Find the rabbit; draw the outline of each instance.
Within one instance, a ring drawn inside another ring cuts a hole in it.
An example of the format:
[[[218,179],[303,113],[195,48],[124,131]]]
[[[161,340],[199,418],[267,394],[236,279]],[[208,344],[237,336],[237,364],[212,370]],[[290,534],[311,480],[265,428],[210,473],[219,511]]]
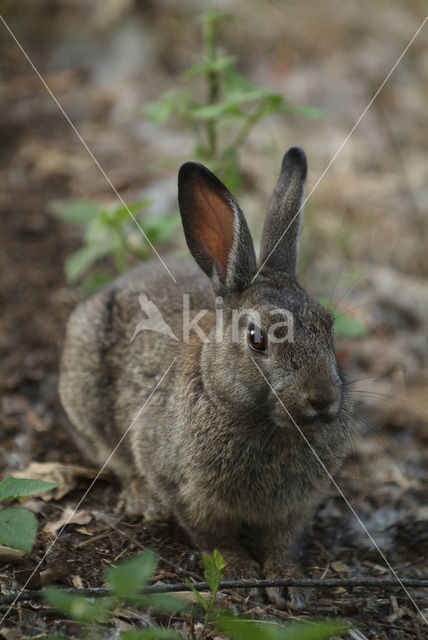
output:
[[[92,461],[109,464],[122,481],[132,506],[148,519],[173,514],[202,553],[218,549],[227,562],[226,577],[239,579],[303,577],[295,555],[299,539],[330,483],[329,476],[337,472],[348,451],[351,429],[343,414],[344,382],[335,355],[332,314],[304,292],[297,282],[298,247],[308,161],[302,149],[293,146],[284,156],[280,176],[270,203],[262,234],[258,267],[249,228],[236,200],[216,176],[199,163],[187,162],[178,170],[178,200],[186,239],[192,258],[175,259],[169,263],[177,284],[157,259],[141,264],[78,305],[68,322],[60,368],[59,388],[61,399],[81,446]],[[143,314],[140,308],[142,291],[145,300],[156,306],[170,331],[134,331]],[[278,607],[302,606],[308,590],[276,587],[267,589],[268,598]],[[281,315],[277,310],[286,310],[293,327],[277,322]],[[186,315],[196,322],[186,330]],[[277,335],[269,329],[277,324]],[[122,437],[120,447],[110,456]]]

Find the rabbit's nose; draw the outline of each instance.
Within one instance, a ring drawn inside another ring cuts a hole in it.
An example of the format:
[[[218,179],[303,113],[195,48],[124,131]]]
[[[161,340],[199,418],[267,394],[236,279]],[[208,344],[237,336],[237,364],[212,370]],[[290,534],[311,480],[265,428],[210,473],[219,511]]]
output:
[[[307,397],[308,402],[317,413],[325,414],[336,413],[338,405],[338,394],[334,388],[321,387],[320,388],[314,389],[308,392]]]

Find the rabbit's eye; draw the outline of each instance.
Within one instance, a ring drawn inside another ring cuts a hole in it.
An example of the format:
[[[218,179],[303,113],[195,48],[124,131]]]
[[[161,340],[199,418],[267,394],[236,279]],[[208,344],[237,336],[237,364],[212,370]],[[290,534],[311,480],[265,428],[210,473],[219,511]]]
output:
[[[266,350],[267,342],[263,331],[258,327],[252,324],[250,324],[248,328],[247,335],[247,342],[250,348],[254,350],[263,352]]]

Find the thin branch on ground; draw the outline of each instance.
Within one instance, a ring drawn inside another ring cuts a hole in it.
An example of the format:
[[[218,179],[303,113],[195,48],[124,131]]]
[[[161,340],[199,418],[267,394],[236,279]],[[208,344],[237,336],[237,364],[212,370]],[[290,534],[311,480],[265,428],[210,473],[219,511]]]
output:
[[[284,579],[268,580],[237,580],[221,581],[220,590],[277,587],[307,587],[318,588],[355,587],[370,587],[374,588],[401,587],[400,583],[394,578],[334,578],[330,579],[296,579],[288,580]],[[12,593],[0,598],[0,607],[14,602],[16,597],[16,602],[33,601],[39,601],[44,599],[43,591],[28,591],[18,594]],[[159,584],[148,586],[143,593],[166,593],[190,591],[189,587],[184,583],[174,583],[170,584]],[[111,589],[94,587],[85,589],[69,588],[62,589],[67,593],[87,597],[105,597],[111,595]],[[428,579],[414,578],[402,578],[400,582],[408,587],[428,588]],[[199,591],[206,591],[210,589],[207,582],[195,582],[192,586]]]

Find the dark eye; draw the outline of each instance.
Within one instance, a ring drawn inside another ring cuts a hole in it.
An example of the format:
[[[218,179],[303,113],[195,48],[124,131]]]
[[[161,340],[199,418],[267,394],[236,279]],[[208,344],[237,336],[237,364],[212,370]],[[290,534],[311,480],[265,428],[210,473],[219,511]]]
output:
[[[267,343],[263,330],[251,323],[248,328],[247,335],[247,342],[250,348],[257,351],[262,352],[266,351]]]

